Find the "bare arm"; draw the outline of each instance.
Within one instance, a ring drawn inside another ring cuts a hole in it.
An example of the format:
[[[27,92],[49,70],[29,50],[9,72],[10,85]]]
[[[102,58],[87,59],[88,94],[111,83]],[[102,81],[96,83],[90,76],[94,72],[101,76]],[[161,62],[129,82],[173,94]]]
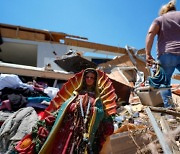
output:
[[[146,60],[148,65],[151,65],[151,61],[154,60],[152,56],[151,55],[151,51],[154,40],[154,38],[158,33],[160,28],[159,25],[155,24],[152,24],[149,29],[148,33],[146,37],[146,44],[145,48],[146,54]]]

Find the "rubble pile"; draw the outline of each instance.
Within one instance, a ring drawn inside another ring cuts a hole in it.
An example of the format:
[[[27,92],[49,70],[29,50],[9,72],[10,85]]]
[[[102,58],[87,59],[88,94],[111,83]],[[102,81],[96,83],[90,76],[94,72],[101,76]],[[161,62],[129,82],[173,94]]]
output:
[[[178,109],[180,104],[176,104],[176,108],[172,109],[168,109],[161,107],[143,106],[141,102],[137,103],[121,106],[117,110],[118,112],[114,119],[114,124],[115,130],[113,135],[111,135],[110,140],[111,145],[110,150],[113,153],[126,153],[131,154],[138,153],[136,154],[145,153],[150,154],[155,151],[159,153],[164,153],[164,150],[168,150],[163,148],[163,143],[167,145],[169,150],[173,153],[177,153],[180,152],[180,112],[176,110]],[[165,142],[160,144],[159,137],[162,133]],[[156,121],[152,123],[152,118]],[[154,130],[159,129],[159,132]],[[149,110],[149,114],[147,110]]]
[[[130,88],[126,85],[116,81],[117,87],[115,86],[116,93],[119,90],[117,102],[118,107],[117,110],[117,114],[113,117],[114,125],[114,133],[110,136],[106,138],[106,141],[101,151],[101,154],[117,154],[121,153],[136,154],[170,153],[175,154],[180,152],[180,96],[178,92],[179,86],[172,85],[173,99],[170,100],[174,107],[175,108],[163,108],[158,89],[153,89],[149,87],[147,83],[141,80],[134,88]],[[50,86],[46,83],[42,82],[37,82],[34,80],[31,82],[23,83],[17,75],[4,75],[2,73],[0,87],[0,153],[6,153],[11,152],[13,146],[27,134],[32,131],[29,129],[37,122],[42,111],[48,106],[50,101],[56,94],[60,87],[56,88]],[[122,84],[120,89],[118,89],[120,84]],[[122,95],[127,96],[123,99]],[[128,102],[124,102],[127,100],[128,98]]]

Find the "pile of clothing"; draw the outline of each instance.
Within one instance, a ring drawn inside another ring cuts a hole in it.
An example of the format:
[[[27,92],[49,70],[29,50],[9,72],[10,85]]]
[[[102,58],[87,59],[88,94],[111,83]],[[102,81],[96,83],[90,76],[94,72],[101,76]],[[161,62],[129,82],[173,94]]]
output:
[[[49,87],[45,84],[38,84],[38,83],[34,81],[30,83],[23,83],[19,76],[12,74],[0,74],[0,130],[0,153],[3,153],[11,150],[14,144],[18,141],[22,139],[22,137],[31,132],[32,127],[36,124],[39,119],[39,115],[47,108],[50,102],[55,96],[59,89],[53,87]]]

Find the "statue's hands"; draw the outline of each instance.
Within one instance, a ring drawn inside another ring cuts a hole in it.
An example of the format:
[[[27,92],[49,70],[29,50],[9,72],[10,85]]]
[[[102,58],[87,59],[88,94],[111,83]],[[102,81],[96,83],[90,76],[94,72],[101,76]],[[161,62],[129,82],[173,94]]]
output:
[[[86,94],[82,97],[83,101],[82,102],[83,108],[86,108],[88,104],[88,95]]]
[[[72,103],[70,106],[69,110],[68,111],[70,112],[74,112],[76,110],[77,106],[77,104],[76,103]]]

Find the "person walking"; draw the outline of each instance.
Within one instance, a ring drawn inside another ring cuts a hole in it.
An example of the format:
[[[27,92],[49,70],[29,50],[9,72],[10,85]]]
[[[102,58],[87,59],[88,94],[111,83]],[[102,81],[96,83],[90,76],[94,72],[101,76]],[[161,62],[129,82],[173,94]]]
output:
[[[154,59],[151,54],[151,52],[154,41],[155,36],[157,36],[157,59],[163,69],[164,69],[167,80],[169,85],[171,84],[171,78],[176,68],[179,72],[180,70],[180,11],[177,11],[176,8],[175,4],[175,0],[173,0],[168,3],[164,5],[160,8],[159,15],[152,23],[149,28],[146,38],[145,50],[146,52],[146,62],[148,66],[152,66],[152,61],[153,63]],[[166,90],[162,90],[161,92],[162,100],[163,98],[164,107],[171,107],[173,106],[169,103],[169,99],[172,98],[172,94],[170,89]]]

